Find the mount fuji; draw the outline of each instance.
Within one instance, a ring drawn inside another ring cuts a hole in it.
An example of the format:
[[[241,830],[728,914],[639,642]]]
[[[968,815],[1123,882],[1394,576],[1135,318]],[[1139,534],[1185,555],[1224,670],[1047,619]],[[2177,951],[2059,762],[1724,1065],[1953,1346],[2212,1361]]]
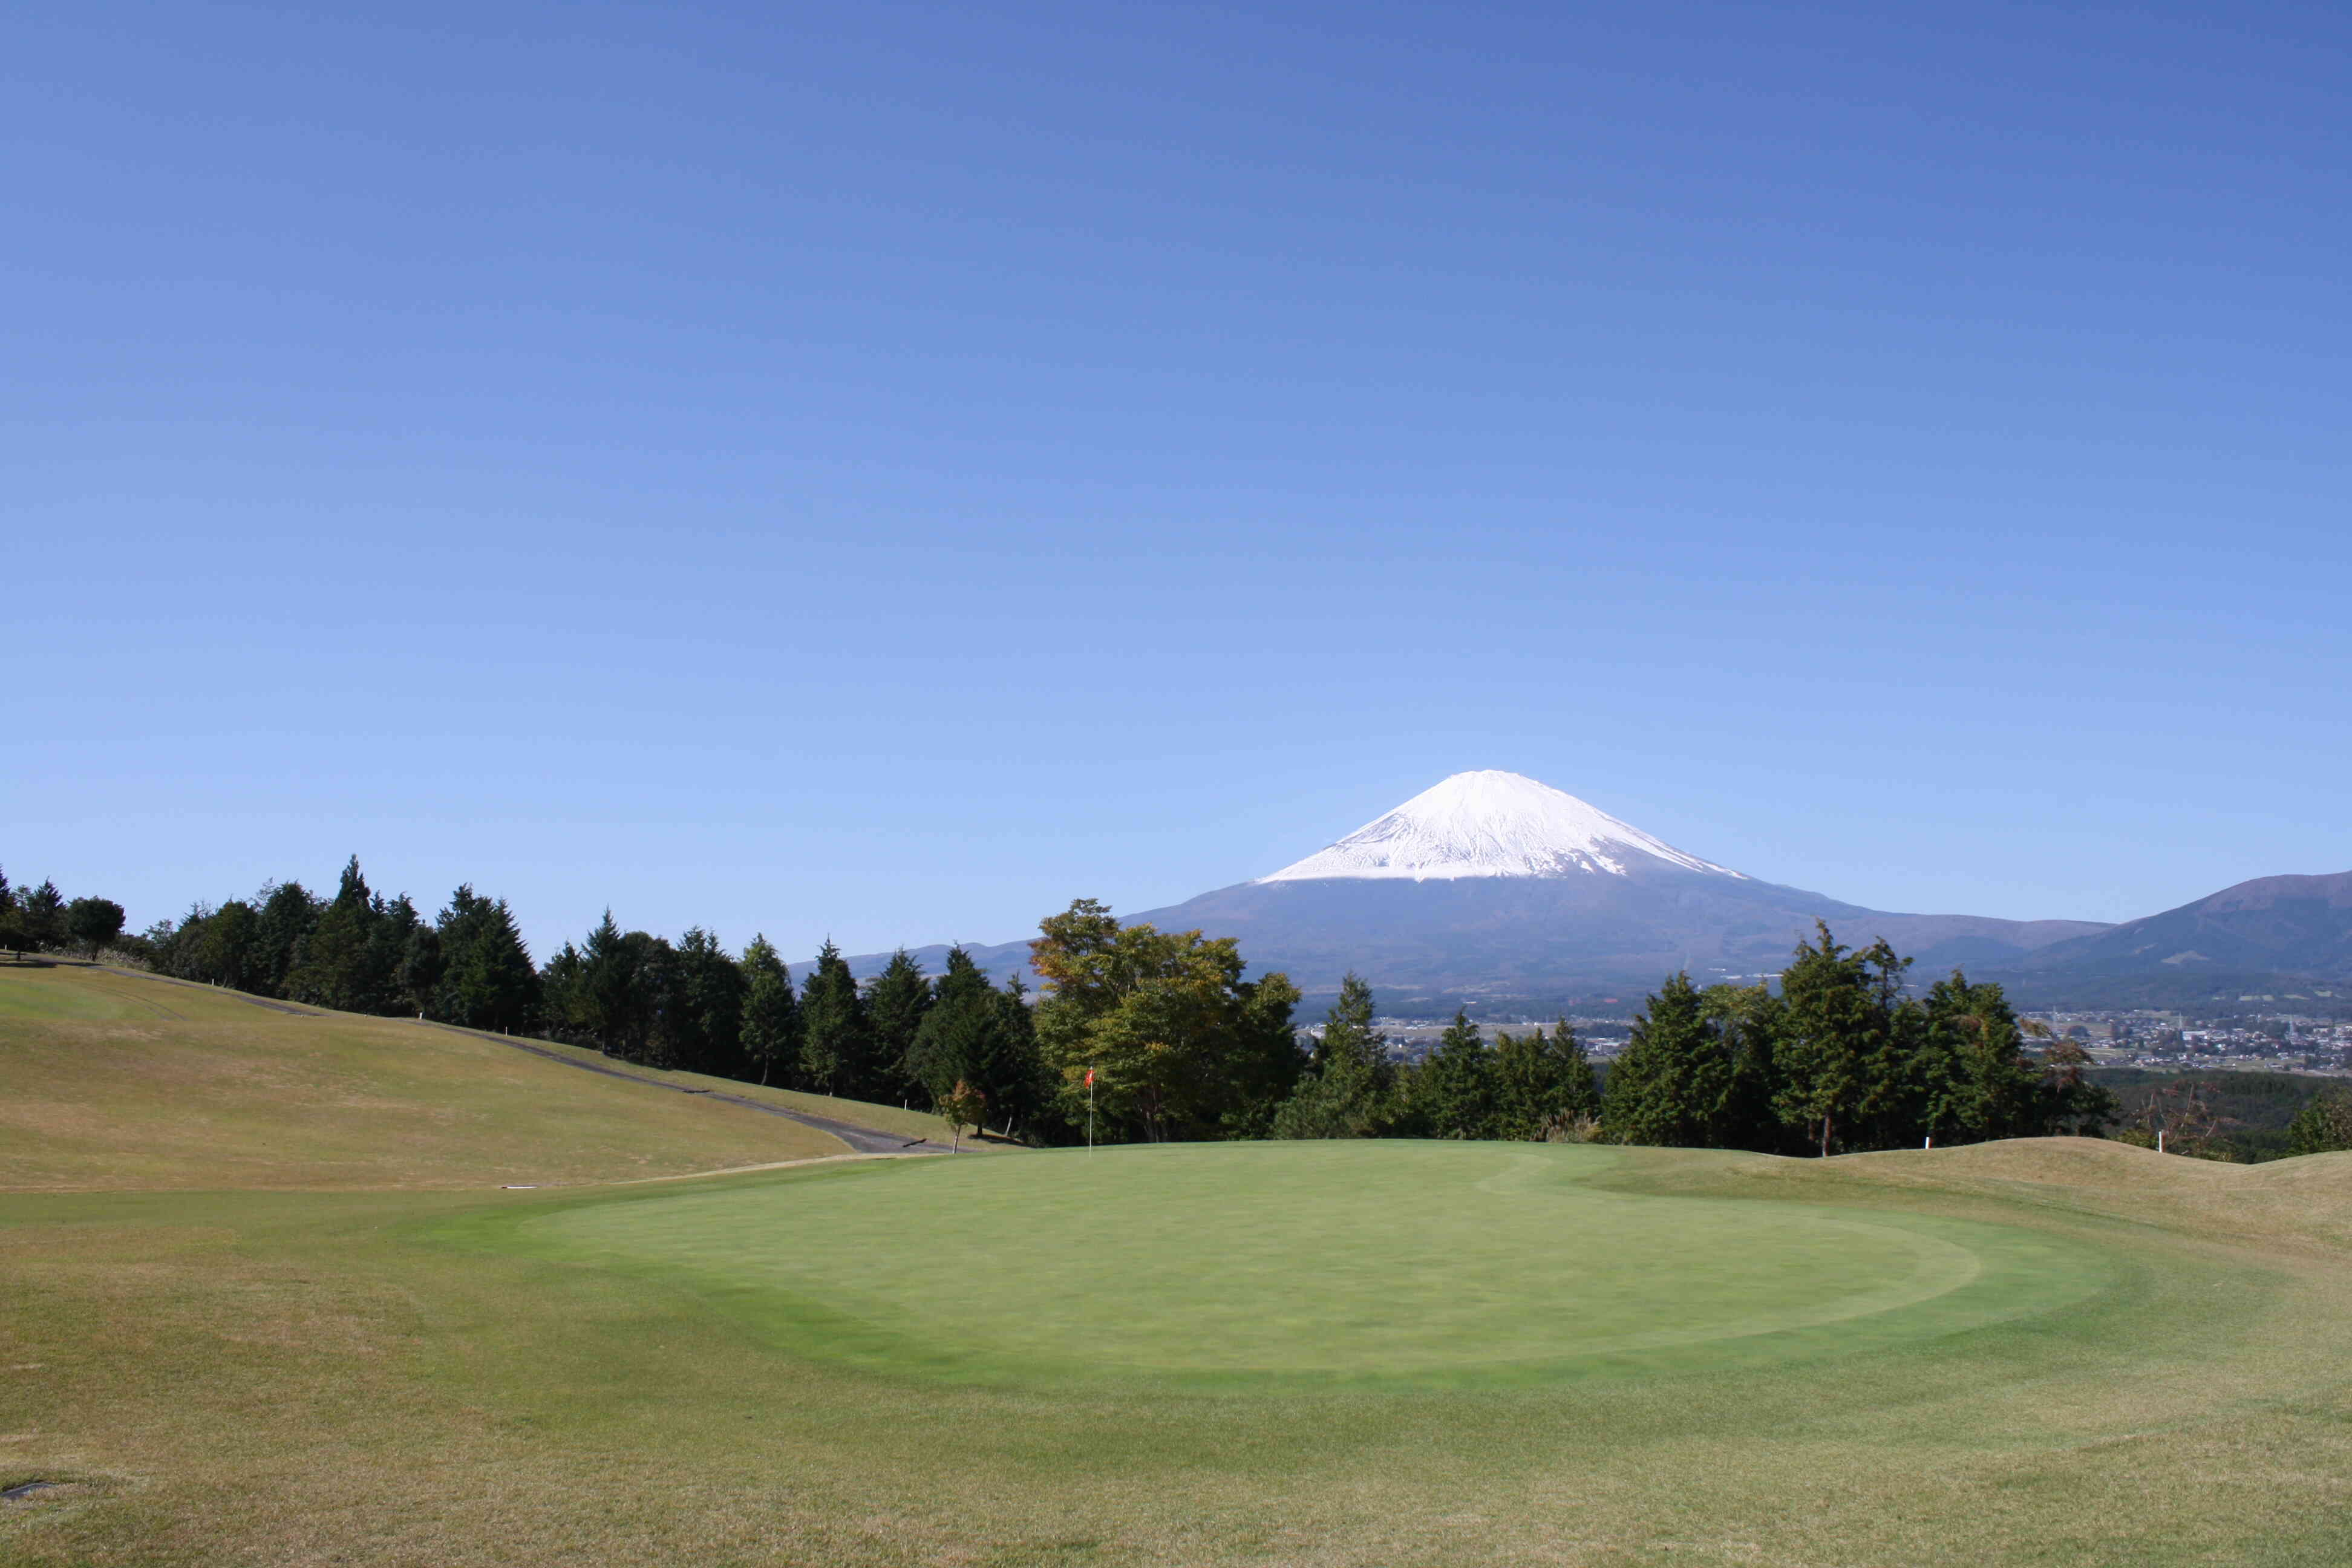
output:
[[[1702,982],[1778,970],[1820,919],[1849,944],[1884,937],[1928,972],[1955,963],[2010,969],[2045,946],[2107,930],[2095,922],[1888,913],[1758,879],[1679,849],[1580,799],[1521,774],[1491,770],[1456,773],[1312,855],[1270,874],[1160,909],[1121,914],[1124,921],[1237,939],[1255,973],[1283,969],[1311,998],[1331,994],[1350,969],[1370,981],[1385,1011],[1447,1010],[1457,1002],[1545,1008],[1630,989],[1636,996],[1680,968]],[[1026,963],[1026,942],[967,949],[1000,979]],[[934,973],[945,961],[944,945],[912,951]],[[877,973],[888,954],[853,957],[857,974]]]

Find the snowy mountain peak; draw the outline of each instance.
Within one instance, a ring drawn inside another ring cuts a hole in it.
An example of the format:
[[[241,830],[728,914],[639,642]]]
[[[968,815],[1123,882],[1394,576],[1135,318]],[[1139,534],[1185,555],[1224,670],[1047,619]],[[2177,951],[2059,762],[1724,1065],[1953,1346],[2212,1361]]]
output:
[[[1261,883],[1331,879],[1411,879],[1415,880],[1496,877],[1627,876],[1644,858],[1696,872],[1739,878],[1741,874],[1690,856],[1568,794],[1516,773],[1488,770],[1456,773],[1314,855],[1259,879]]]

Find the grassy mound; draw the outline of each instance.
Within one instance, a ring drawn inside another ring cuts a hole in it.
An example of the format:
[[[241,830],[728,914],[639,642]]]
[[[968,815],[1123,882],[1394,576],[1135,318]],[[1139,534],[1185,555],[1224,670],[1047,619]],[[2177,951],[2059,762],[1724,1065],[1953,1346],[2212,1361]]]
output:
[[[0,1038],[9,1090],[0,1097],[0,1187],[25,1190],[551,1185],[644,1177],[841,1154],[839,1139],[783,1119],[574,1069],[484,1037],[404,1020],[274,1008],[232,993],[73,966],[0,968]],[[917,1137],[938,1134],[937,1120],[882,1107],[753,1089],[687,1075],[646,1074],[680,1083],[720,1088]]]

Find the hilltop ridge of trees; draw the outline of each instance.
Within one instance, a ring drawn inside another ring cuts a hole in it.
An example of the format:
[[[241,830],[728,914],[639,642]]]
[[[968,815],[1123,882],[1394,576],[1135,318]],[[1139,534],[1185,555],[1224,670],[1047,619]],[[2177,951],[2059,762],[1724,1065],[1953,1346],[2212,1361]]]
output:
[[[123,952],[168,975],[322,1007],[423,1019],[581,1044],[633,1062],[856,1099],[953,1110],[967,1121],[1039,1142],[1191,1139],[1394,1137],[1666,1144],[1814,1154],[2100,1130],[2116,1115],[2111,1094],[2086,1078],[2081,1047],[2055,1040],[2036,1058],[2001,987],[1954,973],[1914,995],[1903,959],[1883,942],[1849,950],[1822,925],[1772,984],[1700,986],[1678,973],[1647,999],[1622,1052],[1600,1074],[1570,1024],[1486,1035],[1462,1012],[1423,1062],[1396,1061],[1377,1027],[1371,988],[1351,973],[1308,1049],[1300,1047],[1297,989],[1278,971],[1250,978],[1236,940],[1121,922],[1099,901],[1084,898],[1041,921],[1030,959],[1043,989],[1034,998],[1017,974],[1001,988],[959,947],[936,977],[903,950],[863,984],[830,941],[798,982],[763,934],[735,953],[700,925],[676,941],[621,926],[608,909],[592,930],[535,965],[508,904],[462,883],[430,919],[407,897],[373,890],[353,857],[329,897],[283,881],[123,937],[120,905],[0,882],[0,944]],[[2335,1134],[2316,1119],[2297,1136],[2306,1145]]]

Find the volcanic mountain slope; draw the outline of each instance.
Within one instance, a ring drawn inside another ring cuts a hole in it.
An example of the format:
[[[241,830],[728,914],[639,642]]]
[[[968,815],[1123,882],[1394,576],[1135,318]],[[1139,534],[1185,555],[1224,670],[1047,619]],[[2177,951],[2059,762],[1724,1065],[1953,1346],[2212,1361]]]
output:
[[[1558,999],[1593,990],[1652,985],[1678,968],[1704,980],[1777,970],[1821,919],[1845,942],[1865,942],[1882,935],[1929,968],[1951,963],[2016,964],[2041,946],[2105,929],[2092,923],[1883,913],[1749,877],[1683,851],[1571,795],[1517,773],[1490,771],[1457,773],[1310,857],[1261,879],[1122,918],[1238,940],[1255,972],[1281,969],[1312,996],[1333,992],[1349,969],[1367,977],[1388,1004],[1431,996]],[[1000,977],[1026,961],[1025,942],[970,950]],[[887,955],[864,955],[851,962],[860,974],[875,972]],[[934,971],[945,958],[943,946],[916,952]]]
[[[2025,965],[2032,971],[2081,975],[2181,974],[2284,973],[2329,978],[2352,978],[2352,872],[2319,876],[2284,875],[2247,880],[2187,905],[2042,949]]]

